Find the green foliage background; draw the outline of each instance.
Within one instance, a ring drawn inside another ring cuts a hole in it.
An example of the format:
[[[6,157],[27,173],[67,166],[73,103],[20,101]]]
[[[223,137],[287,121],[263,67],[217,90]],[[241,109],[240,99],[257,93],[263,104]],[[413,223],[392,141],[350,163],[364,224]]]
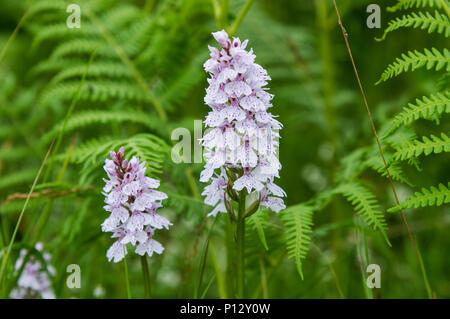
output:
[[[275,95],[273,111],[284,125],[280,145],[281,177],[278,184],[287,191],[286,209],[277,215],[263,210],[248,220],[246,237],[246,277],[248,297],[271,298],[450,298],[449,213],[450,192],[449,77],[450,66],[448,1],[429,0],[380,1],[382,29],[369,29],[366,25],[368,0],[337,1],[352,50],[392,176],[402,204],[397,206],[381,160],[331,1],[255,0],[236,31],[236,36],[248,40],[260,63],[272,78],[269,91]],[[14,284],[13,265],[20,250],[42,241],[58,273],[52,280],[58,298],[126,298],[123,264],[108,263],[105,254],[112,241],[99,227],[108,214],[103,209],[101,165],[110,150],[125,145],[127,156],[136,155],[147,162],[149,174],[159,179],[169,198],[161,211],[175,224],[169,231],[159,231],[156,238],[167,248],[162,255],[149,258],[153,298],[231,297],[225,255],[226,215],[206,219],[209,207],[203,205],[200,193],[204,186],[197,181],[203,164],[174,164],[170,159],[171,145],[170,132],[177,127],[193,128],[194,120],[203,118],[209,109],[203,102],[207,81],[202,65],[208,56],[207,44],[213,45],[212,32],[235,21],[246,1],[229,0],[228,16],[214,8],[215,0],[170,0],[16,1],[0,0],[0,72],[0,236],[3,260],[26,196],[53,139],[57,140],[21,222],[2,284],[6,298],[9,285]],[[142,275],[137,255],[128,256],[132,297],[143,297]],[[423,275],[399,214],[400,207],[405,211],[427,274]],[[79,264],[82,272],[82,289],[68,289],[65,284],[68,264]],[[366,289],[366,266],[372,263],[381,265],[381,289]],[[69,29],[66,25],[68,3],[81,5],[81,29]],[[18,33],[10,38],[19,23]]]

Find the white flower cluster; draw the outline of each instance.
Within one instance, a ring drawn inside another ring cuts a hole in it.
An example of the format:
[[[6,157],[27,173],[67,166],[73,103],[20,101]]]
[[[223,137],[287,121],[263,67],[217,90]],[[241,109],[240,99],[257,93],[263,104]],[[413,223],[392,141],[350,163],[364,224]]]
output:
[[[127,253],[126,245],[130,243],[136,247],[135,253],[143,256],[147,253],[150,257],[154,253],[161,254],[164,249],[160,243],[153,239],[155,229],[169,228],[172,224],[164,217],[155,211],[162,206],[161,201],[167,198],[166,193],[155,190],[160,184],[158,180],[145,176],[145,162],[139,163],[139,159],[133,156],[130,161],[124,159],[124,150],[122,146],[119,151],[110,153],[111,159],[106,159],[104,168],[110,179],[104,180],[106,184],[103,189],[106,205],[104,210],[112,212],[102,225],[102,232],[113,232],[112,238],[118,239],[107,251],[107,257],[109,261],[119,262]]]
[[[260,200],[260,206],[268,207],[277,213],[285,207],[282,197],[287,196],[281,188],[274,184],[274,178],[279,176],[281,165],[278,159],[279,136],[278,131],[282,126],[267,109],[272,107],[271,101],[273,97],[264,87],[270,79],[265,69],[254,62],[255,56],[252,49],[249,51],[245,50],[248,41],[241,42],[239,38],[234,38],[232,42],[224,30],[212,34],[222,48],[209,47],[210,57],[203,66],[210,75],[209,84],[204,102],[212,108],[203,123],[212,130],[201,139],[207,161],[205,167],[201,174],[200,181],[210,183],[201,194],[206,196],[205,203],[215,207],[210,214],[214,216],[219,212],[226,212],[225,202],[230,200],[229,195],[226,191],[227,186],[231,185],[227,171],[239,172],[236,180],[232,182],[232,188],[236,191],[241,191],[245,188],[248,194],[255,194]]]

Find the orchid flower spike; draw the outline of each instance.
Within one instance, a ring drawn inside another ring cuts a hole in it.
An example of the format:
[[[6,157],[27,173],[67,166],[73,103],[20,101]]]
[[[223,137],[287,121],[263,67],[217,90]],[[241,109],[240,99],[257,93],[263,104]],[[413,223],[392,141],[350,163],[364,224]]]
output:
[[[279,172],[281,165],[278,158],[279,138],[279,131],[283,125],[267,110],[272,106],[271,102],[273,95],[268,92],[267,84],[270,79],[265,69],[255,62],[255,56],[252,49],[246,50],[248,40],[241,42],[239,38],[229,39],[228,34],[223,30],[212,34],[222,48],[209,47],[210,57],[204,64],[204,69],[209,75],[208,81],[209,86],[206,90],[205,102],[211,109],[204,121],[205,125],[212,129],[200,141],[205,150],[206,165],[201,173],[200,182],[210,182],[204,189],[205,203],[215,208],[208,214],[214,216],[219,212],[225,213],[232,199],[236,200],[237,194],[244,192],[250,198],[255,198],[259,205],[277,212],[285,208],[282,197],[286,196],[285,192],[274,183],[274,179],[279,177]]]

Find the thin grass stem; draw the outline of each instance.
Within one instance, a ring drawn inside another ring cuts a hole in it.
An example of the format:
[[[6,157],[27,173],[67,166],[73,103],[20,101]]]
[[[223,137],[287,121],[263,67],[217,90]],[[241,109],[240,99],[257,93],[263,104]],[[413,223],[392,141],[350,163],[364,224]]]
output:
[[[230,37],[233,37],[237,31],[244,18],[252,5],[254,1],[255,0],[247,0],[243,7],[239,13],[228,33]]]
[[[37,182],[41,174],[54,145],[55,140],[54,138],[45,156],[31,187],[30,191],[26,199],[23,207],[19,215],[19,217],[15,227],[5,256],[2,260],[0,271],[0,282],[3,280],[4,273],[11,251],[13,245],[20,225],[31,196],[32,195],[37,184]]]

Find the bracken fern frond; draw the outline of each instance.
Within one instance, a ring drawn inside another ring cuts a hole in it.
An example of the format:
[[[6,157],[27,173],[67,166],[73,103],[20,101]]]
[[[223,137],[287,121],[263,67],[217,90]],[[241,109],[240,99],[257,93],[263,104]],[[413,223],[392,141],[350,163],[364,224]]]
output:
[[[400,28],[405,27],[420,28],[423,30],[427,30],[428,33],[436,32],[440,34],[444,33],[445,37],[448,37],[450,34],[450,24],[449,20],[447,16],[436,11],[434,16],[428,12],[424,13],[422,12],[414,13],[402,16],[390,21],[381,38],[376,38],[377,41],[381,41],[385,39],[388,33],[392,32]]]
[[[389,209],[388,212],[396,212],[403,209],[415,208],[433,206],[440,206],[444,204],[450,203],[450,183],[446,186],[441,183],[437,187],[433,186],[429,189],[423,188],[421,192],[416,192],[402,203],[396,206]]]
[[[335,188],[333,192],[337,194],[342,194],[355,208],[356,213],[362,216],[365,222],[376,230],[380,231],[386,242],[390,245],[386,232],[387,230],[387,225],[383,214],[375,197],[368,189],[356,182],[351,182],[349,183],[343,184]]]
[[[439,115],[450,112],[450,91],[440,93],[432,94],[429,96],[424,96],[420,99],[416,99],[415,104],[409,103],[407,107],[404,107],[402,112],[395,116],[390,127],[385,136],[389,135],[398,128],[403,125],[407,125],[421,118],[426,119],[435,119]]]
[[[124,110],[110,110],[106,111],[102,110],[86,110],[72,115],[65,125],[65,133],[92,125],[97,124],[104,124],[128,122],[139,124],[152,130],[156,128],[162,130],[160,126],[160,122],[153,117],[149,116],[147,113],[136,110],[132,112]],[[59,123],[42,138],[47,141],[56,136],[63,124]]]
[[[422,141],[418,140],[415,140],[411,143],[409,142],[405,144],[396,151],[392,157],[393,160],[404,160],[409,159],[414,157],[418,157],[423,154],[428,155],[434,153],[436,154],[444,152],[450,152],[450,138],[446,134],[442,132],[440,138],[434,135],[432,135],[429,137],[426,136],[422,137]]]
[[[382,74],[379,81],[376,84],[386,81],[391,78],[395,77],[405,72],[412,71],[425,66],[427,70],[436,69],[434,70],[438,71],[444,68],[446,71],[450,71],[450,52],[448,49],[444,48],[442,53],[434,47],[430,50],[425,48],[424,53],[422,53],[416,50],[414,51],[410,51],[406,54],[402,54],[401,58],[397,58],[395,62],[389,65],[386,69]]]
[[[268,218],[268,214],[267,210],[263,210],[253,214],[247,218],[247,221],[250,227],[256,232],[261,243],[265,249],[265,250],[269,250],[267,243],[265,234],[264,230],[266,226]]]
[[[110,139],[103,139],[90,141],[85,145],[75,148],[71,157],[71,162],[80,163],[85,163],[85,167],[93,166],[95,167],[99,158],[103,159],[108,156],[110,151],[119,149],[123,145],[128,157],[137,156],[141,161],[145,161],[150,173],[160,173],[163,161],[168,151],[168,147],[163,140],[152,134],[138,134],[128,138]],[[63,159],[61,156],[59,159]]]
[[[387,10],[391,12],[395,12],[395,11],[408,9],[412,8],[431,7],[441,8],[442,4],[440,0],[398,0],[397,4],[391,7],[388,7]]]
[[[383,161],[380,155],[378,154],[367,158],[366,162],[368,166],[377,172],[382,176],[388,178],[388,175]],[[388,166],[389,174],[393,180],[407,184],[411,185],[411,183],[406,177],[403,171],[401,166],[397,163],[393,163]]]
[[[100,63],[92,63],[86,74],[86,68],[84,65],[76,65],[69,67],[65,68],[60,72],[52,79],[51,84],[55,84],[63,81],[68,79],[77,78],[81,78],[85,72],[87,78],[104,77],[109,78],[128,79],[132,79],[132,74],[126,66],[112,62],[102,62]]]
[[[303,204],[301,204],[290,207],[279,213],[282,221],[286,228],[285,235],[285,239],[289,258],[294,260],[297,270],[302,280],[304,277],[302,269],[302,261],[306,256],[309,250],[309,246],[311,241],[310,234],[312,232],[313,220],[313,215],[314,211],[312,207],[307,206]]]
[[[125,100],[139,102],[150,102],[147,96],[140,88],[135,86],[130,83],[119,83],[104,80],[106,81],[86,81],[79,92],[79,101],[100,101],[104,102],[108,100]],[[39,105],[46,106],[50,105],[53,103],[72,99],[74,95],[78,90],[79,82],[74,81],[72,82],[67,82],[53,86],[50,86],[48,90],[44,91],[39,101]]]

